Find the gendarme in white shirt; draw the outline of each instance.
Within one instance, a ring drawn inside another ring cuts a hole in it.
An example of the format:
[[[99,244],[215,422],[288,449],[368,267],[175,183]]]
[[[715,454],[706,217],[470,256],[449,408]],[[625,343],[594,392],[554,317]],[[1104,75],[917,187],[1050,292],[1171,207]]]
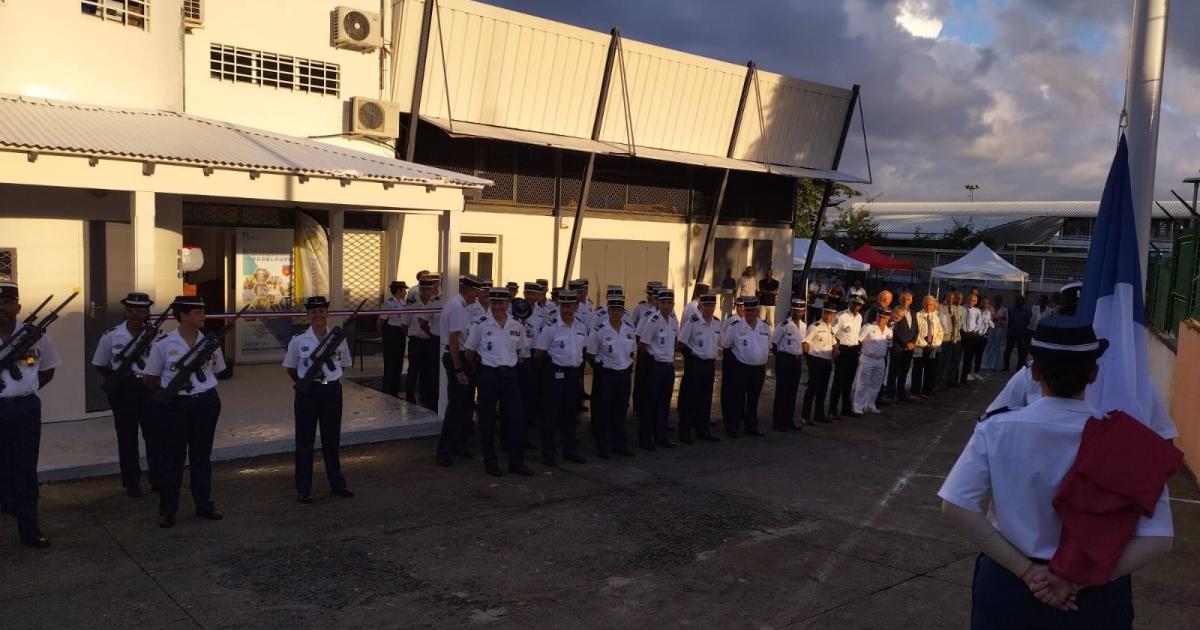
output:
[[[37,375],[38,371],[46,371],[57,368],[62,361],[49,335],[43,335],[17,363],[17,368],[22,377],[18,380],[13,378],[7,369],[0,374],[0,379],[5,387],[0,393],[0,398],[14,398],[34,394],[39,390],[39,383]],[[23,324],[19,324],[14,329],[14,336],[20,328]],[[7,356],[7,351],[0,356]]]
[[[807,331],[807,326],[803,320],[795,322],[789,317],[777,326],[772,337],[772,342],[776,347],[776,351],[798,356],[803,355],[802,343]]]
[[[490,312],[481,322],[472,326],[468,332],[465,348],[478,354],[482,365],[486,367],[511,367],[516,366],[525,337],[524,326],[514,318],[508,316],[502,326]]]
[[[293,337],[289,342],[285,356],[282,363],[283,367],[296,369],[299,377],[304,378],[314,367],[311,358],[322,340],[316,336],[314,329],[310,326],[303,332]],[[332,360],[333,365],[332,370],[329,365],[323,366],[324,373],[322,378],[317,380],[324,382],[332,382],[337,381],[343,376],[344,368],[352,365],[352,356],[348,348],[347,342],[343,340],[339,346]]]

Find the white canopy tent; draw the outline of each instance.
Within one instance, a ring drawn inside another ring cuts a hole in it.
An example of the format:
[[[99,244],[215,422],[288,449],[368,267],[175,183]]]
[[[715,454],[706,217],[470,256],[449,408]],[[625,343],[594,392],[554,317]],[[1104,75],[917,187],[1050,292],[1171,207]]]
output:
[[[851,258],[839,252],[822,240],[818,240],[811,266],[816,269],[832,269],[854,271],[867,271],[871,268],[869,264]],[[793,261],[794,270],[802,270],[810,243],[809,239],[803,238],[794,238]]]
[[[948,264],[935,267],[931,269],[931,283],[933,278],[965,279],[1021,283],[1023,292],[1024,284],[1028,281],[1029,275],[1003,259],[983,243],[979,243],[976,247],[961,258]]]

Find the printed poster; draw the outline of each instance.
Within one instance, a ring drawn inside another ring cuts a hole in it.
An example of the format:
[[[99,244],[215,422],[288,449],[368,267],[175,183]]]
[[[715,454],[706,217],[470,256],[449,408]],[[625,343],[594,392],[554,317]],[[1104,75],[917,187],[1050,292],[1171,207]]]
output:
[[[237,230],[236,245],[237,254],[236,297],[236,309],[240,309],[248,304],[250,312],[289,312],[294,310],[292,293],[293,247],[294,236],[292,230],[242,228]],[[264,363],[282,360],[292,335],[292,318],[259,320],[239,320],[237,327],[237,360],[248,363]]]

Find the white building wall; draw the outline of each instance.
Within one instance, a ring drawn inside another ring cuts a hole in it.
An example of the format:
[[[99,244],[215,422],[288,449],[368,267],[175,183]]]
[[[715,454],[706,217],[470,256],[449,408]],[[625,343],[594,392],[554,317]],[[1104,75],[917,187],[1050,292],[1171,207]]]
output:
[[[76,102],[155,109],[181,109],[183,100],[181,0],[151,0],[147,29],[143,30],[81,13],[81,3],[63,0],[4,0],[0,5],[0,59],[4,59],[0,77],[0,92]]]
[[[337,137],[348,129],[349,101],[351,97],[382,98],[386,74],[381,69],[381,52],[360,52],[336,48],[331,45],[330,13],[338,6],[347,6],[378,14],[381,7],[379,0],[205,0],[204,28],[192,29],[186,37],[186,111],[190,114],[301,137],[327,136],[320,140],[390,157],[395,151],[376,142]],[[210,45],[215,43],[339,64],[341,86],[339,96],[314,94],[287,89],[221,80],[210,77]]]

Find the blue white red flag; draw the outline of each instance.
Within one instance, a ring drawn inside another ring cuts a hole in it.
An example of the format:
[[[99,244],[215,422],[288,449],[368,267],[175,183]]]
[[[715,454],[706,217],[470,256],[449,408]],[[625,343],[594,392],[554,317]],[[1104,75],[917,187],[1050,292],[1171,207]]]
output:
[[[1148,332],[1146,327],[1142,283],[1142,262],[1139,255],[1132,196],[1126,139],[1122,134],[1106,183],[1090,245],[1077,317],[1092,321],[1097,337],[1109,339],[1110,347],[1101,359],[1098,379],[1087,391],[1087,401],[1102,412],[1118,409],[1141,421],[1163,437],[1170,439],[1178,435],[1162,397],[1151,377],[1147,359]]]

